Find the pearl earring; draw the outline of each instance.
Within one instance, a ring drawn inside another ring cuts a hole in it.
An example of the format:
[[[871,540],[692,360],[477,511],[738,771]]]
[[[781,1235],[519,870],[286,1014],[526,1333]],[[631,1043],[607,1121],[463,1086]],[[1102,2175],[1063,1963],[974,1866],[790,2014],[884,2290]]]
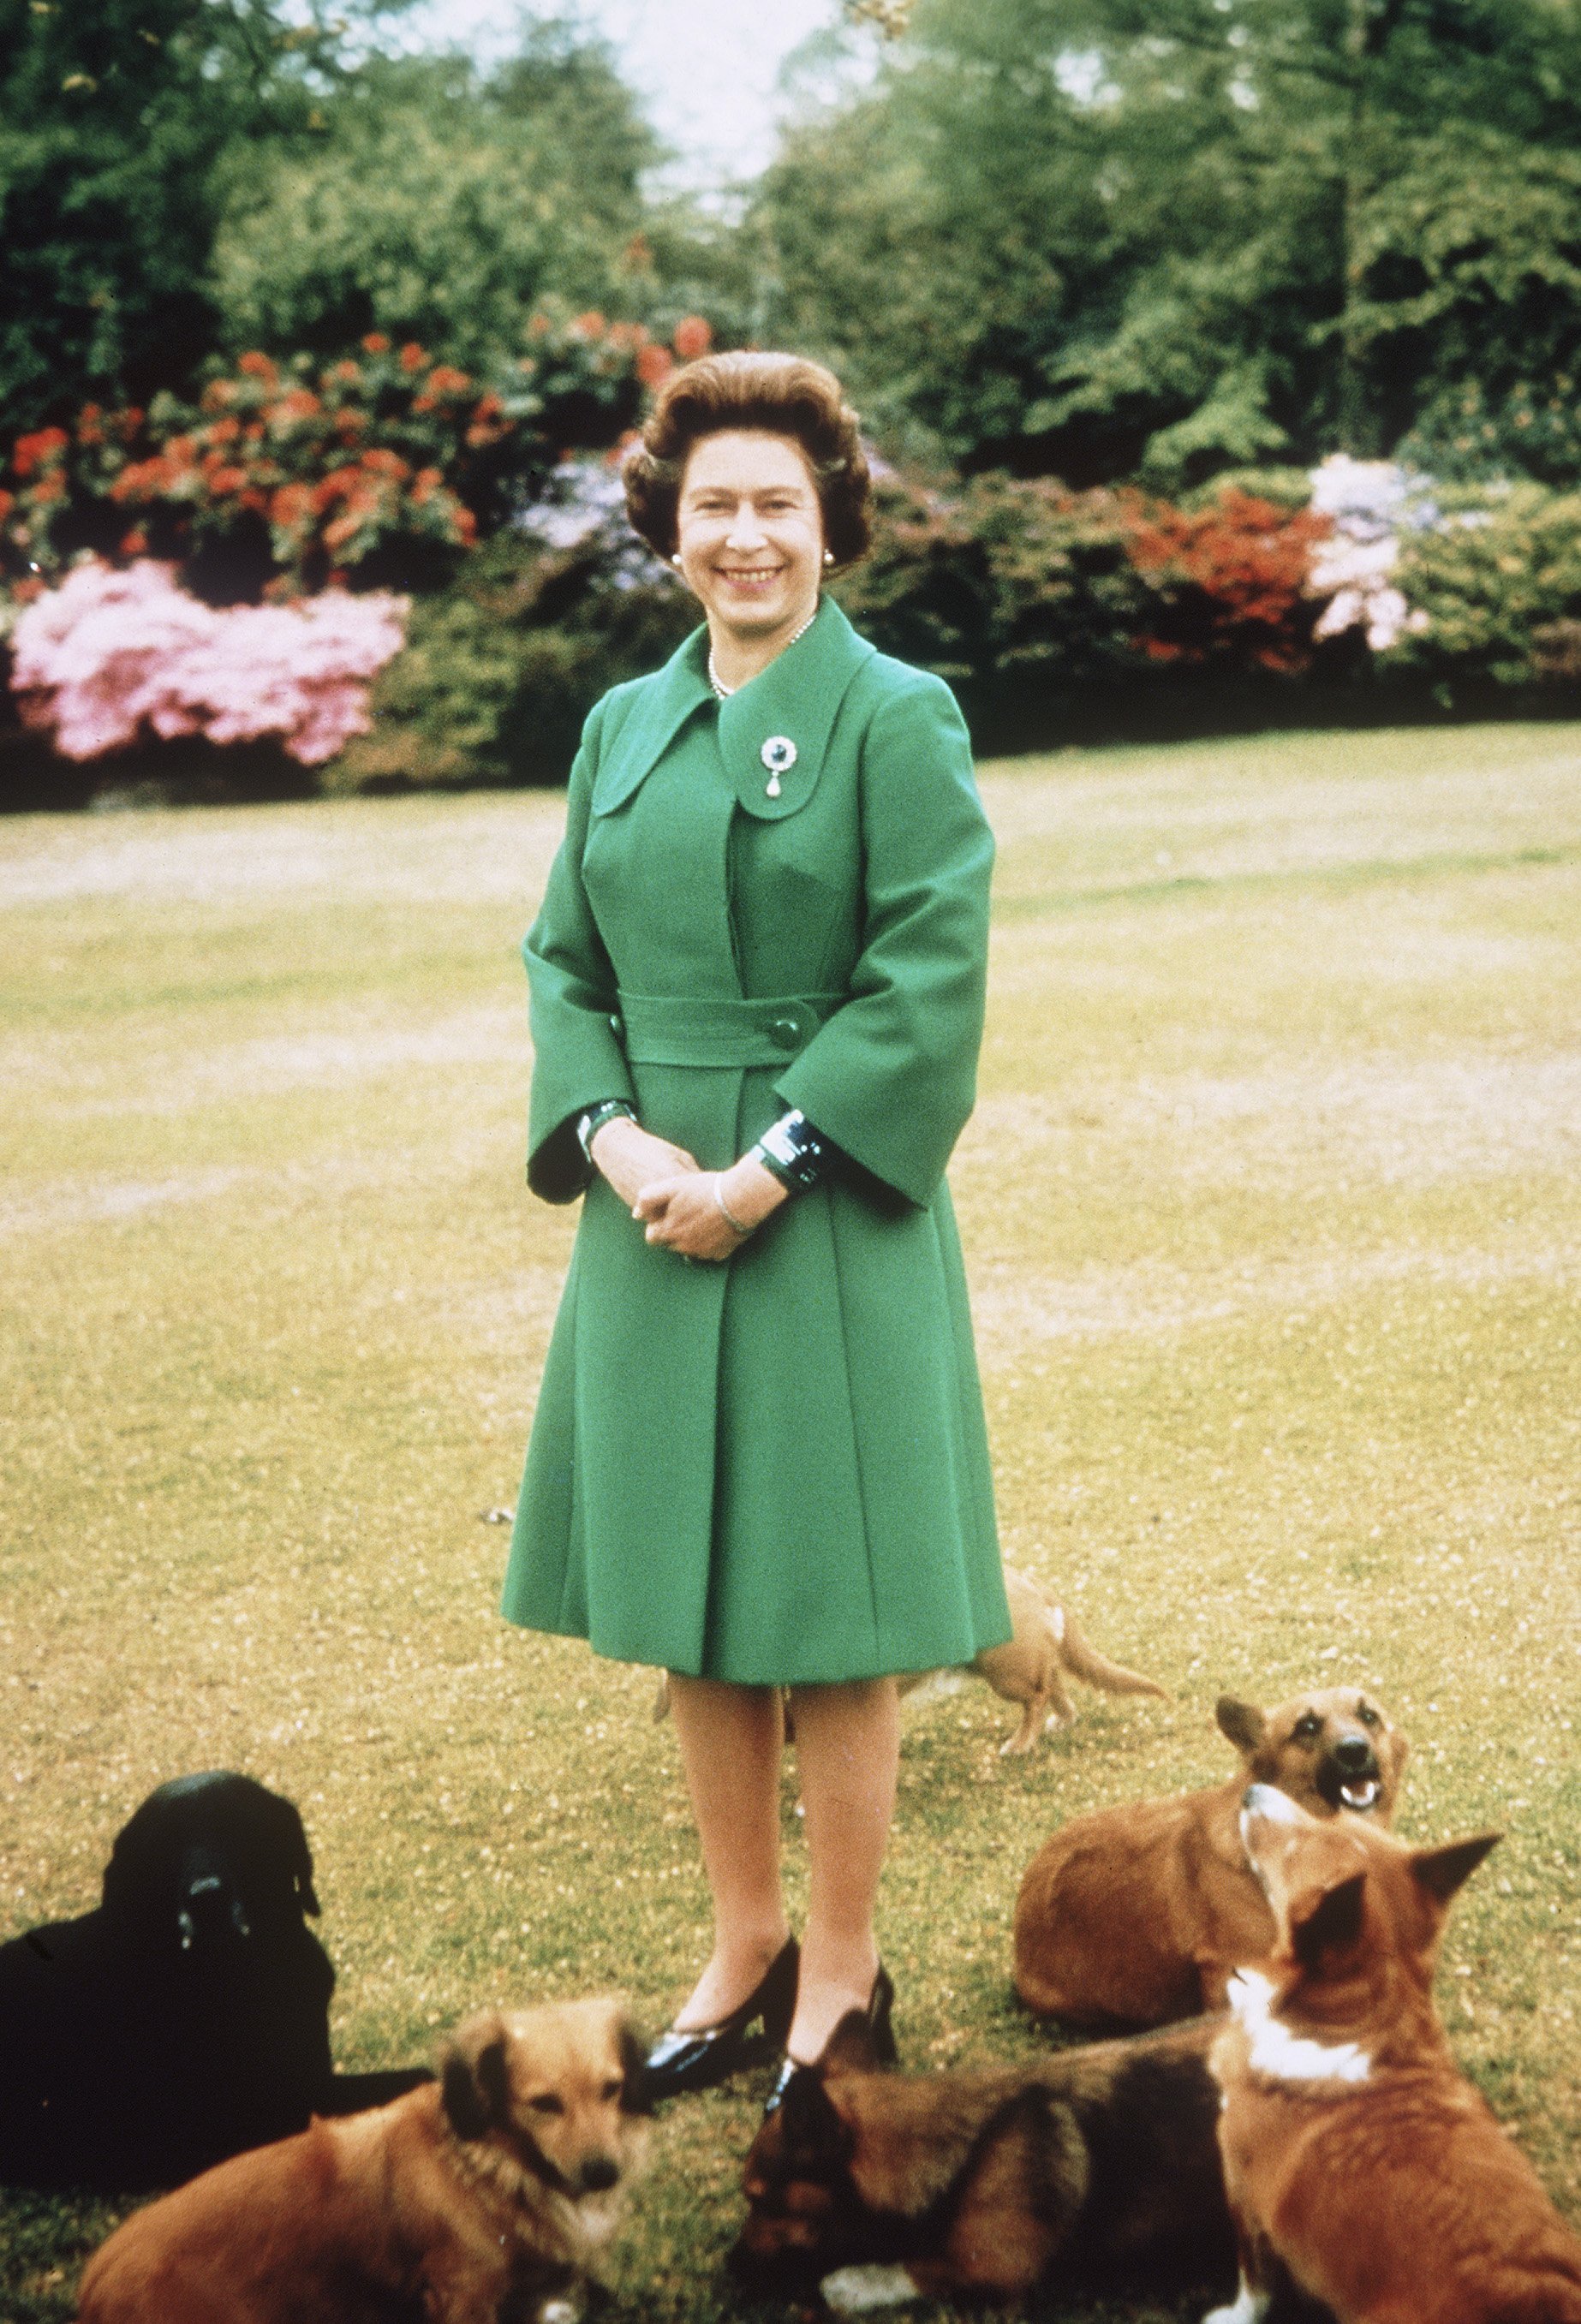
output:
[[[832,550],[826,549],[823,554],[823,561],[826,566],[831,566],[835,560]]]
[[[678,551],[672,554],[670,560],[673,567],[679,569],[681,565],[681,554]]]

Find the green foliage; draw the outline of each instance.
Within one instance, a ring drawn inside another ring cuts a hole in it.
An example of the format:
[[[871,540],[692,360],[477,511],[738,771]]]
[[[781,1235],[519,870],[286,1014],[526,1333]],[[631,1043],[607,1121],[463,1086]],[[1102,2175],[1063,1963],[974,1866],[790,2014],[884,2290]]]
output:
[[[1313,495],[1312,475],[1304,468],[1277,466],[1225,470],[1182,498],[1182,506],[1189,511],[1210,507],[1226,493],[1237,491],[1272,504],[1277,510],[1292,514],[1308,507]]]
[[[1543,678],[1574,678],[1576,625],[1581,619],[1581,493],[1556,493],[1530,482],[1512,487],[1470,488],[1445,495],[1442,523],[1404,535],[1395,577],[1411,603],[1428,615],[1428,628],[1403,635],[1386,660],[1428,676],[1447,704],[1489,680],[1501,687],[1523,687]]]
[[[347,19],[368,14],[368,0],[352,0],[335,15],[317,0],[285,24],[266,0],[0,0],[0,410],[15,431],[59,418],[87,398],[145,401],[159,385],[180,385],[215,343],[220,322],[208,278],[209,250],[219,213],[217,173],[222,156],[256,137],[291,143],[309,134],[316,96],[341,71]]]
[[[1059,484],[991,474],[952,490],[888,478],[879,489],[874,552],[867,562],[838,583],[838,594],[854,621],[885,650],[930,668],[957,685],[982,723],[1015,695],[1034,699],[1142,668],[1136,633],[1145,625],[1151,595],[1129,553],[1130,521],[1122,500],[1108,492],[1073,493]]]
[[[1502,396],[1488,392],[1474,377],[1447,387],[1428,407],[1398,448],[1401,461],[1423,473],[1456,482],[1527,476],[1551,485],[1565,485],[1581,477],[1581,402],[1577,399],[1576,376],[1562,369],[1542,383],[1518,382]]]
[[[781,335],[827,348],[878,415],[957,465],[1056,473],[1078,484],[1137,475],[1151,489],[1179,493],[1225,467],[1387,449],[1449,385],[1472,378],[1497,397],[1541,386],[1581,352],[1581,7],[1568,0],[919,0],[909,33],[889,45],[870,88],[801,121],[763,185],[760,211],[781,269]]]
[[[325,361],[372,331],[435,347],[448,362],[474,370],[517,349],[529,314],[547,299],[628,313],[662,304],[638,179],[658,151],[605,47],[569,21],[532,23],[515,54],[485,75],[459,56],[389,57],[367,38],[407,0],[310,0],[306,8],[260,0],[0,0],[0,415],[14,433],[64,420],[85,401],[146,406],[160,389],[190,395],[205,358],[264,346]]]
[[[992,627],[994,677],[1007,688],[1069,689],[1109,684],[1137,669],[1139,634],[1147,624],[1149,591],[1133,549],[1134,514],[1121,496],[1100,490],[1077,494],[1052,483],[990,475],[975,480],[964,498],[964,513],[985,555],[993,579]]]
[[[530,26],[519,54],[488,76],[458,55],[370,59],[324,111],[324,129],[313,145],[276,143],[230,156],[226,208],[214,249],[214,286],[228,345],[302,348],[324,355],[374,330],[437,347],[463,367],[480,368],[517,345],[531,309],[551,291],[578,305],[618,308],[651,292],[644,249],[633,246],[644,216],[638,178],[656,150],[605,49],[559,23]]]
[[[485,543],[448,590],[414,604],[405,650],[383,672],[374,692],[374,732],[349,747],[330,770],[330,787],[345,790],[389,790],[416,787],[564,783],[587,711],[607,687],[656,668],[697,622],[696,604],[655,565],[651,577],[635,580],[615,570],[602,533],[569,549],[556,550],[512,528]]]
[[[1530,473],[1556,480],[1581,475],[1581,443],[1569,392],[1558,381],[1581,364],[1581,158],[1575,152],[1522,147],[1503,129],[1458,122],[1403,159],[1370,193],[1359,219],[1355,259],[1360,284],[1350,322],[1359,368],[1382,396],[1393,429],[1413,423],[1402,453],[1456,474]],[[1556,424],[1545,418],[1561,399],[1567,408]]]
[[[960,506],[957,494],[892,472],[876,484],[873,548],[864,562],[836,581],[835,593],[856,626],[883,650],[923,667],[967,690],[991,669],[994,581],[986,552]]]

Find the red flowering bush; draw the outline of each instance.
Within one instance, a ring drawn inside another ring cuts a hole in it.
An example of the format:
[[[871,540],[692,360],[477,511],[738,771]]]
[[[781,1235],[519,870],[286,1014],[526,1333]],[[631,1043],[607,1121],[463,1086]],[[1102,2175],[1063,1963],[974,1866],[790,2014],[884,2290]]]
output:
[[[53,427],[20,438],[0,473],[0,580],[14,604],[25,603],[85,549],[114,560],[150,555],[178,566],[199,594],[222,604],[300,594],[329,586],[432,587],[446,581],[461,554],[533,494],[567,450],[614,447],[639,415],[644,392],[666,374],[676,356],[638,324],[549,310],[532,317],[521,355],[485,382],[410,341],[397,349],[384,333],[369,333],[356,350],[324,366],[249,350],[208,383],[196,407],[162,393],[146,411],[84,406],[71,429]],[[675,352],[709,343],[709,326],[694,317],[677,327]]]
[[[676,353],[684,361],[693,361],[707,354],[712,344],[712,328],[703,318],[689,315],[678,323],[672,336]]]
[[[1153,603],[1135,642],[1152,663],[1235,672],[1256,670],[1291,675],[1308,669],[1313,657],[1313,630],[1319,609],[1307,590],[1314,548],[1332,530],[1329,518],[1308,509],[1292,512],[1231,485],[1193,512],[1130,493],[1122,497],[1129,559],[1151,591]]]

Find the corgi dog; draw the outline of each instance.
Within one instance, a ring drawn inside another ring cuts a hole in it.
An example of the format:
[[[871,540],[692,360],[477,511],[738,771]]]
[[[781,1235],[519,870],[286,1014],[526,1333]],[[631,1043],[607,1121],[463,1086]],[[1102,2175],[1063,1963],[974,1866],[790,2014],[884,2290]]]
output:
[[[1238,1964],[1262,1957],[1273,1941],[1273,1920],[1242,1847],[1237,1819],[1248,1781],[1273,1784],[1316,1815],[1391,1821],[1407,1754],[1407,1739],[1375,1699],[1354,1686],[1308,1691],[1269,1710],[1226,1695],[1216,1703],[1216,1724],[1242,1757],[1235,1775],[1212,1788],[1102,1809],[1070,1820],[1042,1843],[1024,1874],[1014,1913],[1014,1981],[1022,2003],[1033,2013],[1091,2029],[1146,2028],[1224,2006],[1225,1981]]]
[[[900,1693],[924,1702],[956,1691],[968,1674],[981,1677],[1001,1698],[1022,1707],[1018,1727],[1000,1746],[1001,1755],[1024,1755],[1033,1750],[1043,1735],[1074,1721],[1077,1709],[1065,1681],[1073,1677],[1098,1691],[1168,1699],[1168,1692],[1159,1682],[1114,1662],[1094,1646],[1077,1620],[1040,1580],[1006,1563],[1002,1570],[1013,1634],[1005,1644],[984,1649],[964,1668],[899,1674],[896,1682]],[[661,1674],[653,1706],[653,1720],[661,1722],[669,1713],[670,1692],[668,1673]],[[794,1730],[790,1690],[782,1696],[782,1716],[788,1740]]]
[[[1280,1790],[1257,1783],[1246,1791],[1240,1825],[1248,1859],[1268,1899],[1277,1933],[1271,1956],[1230,1980],[1230,2016],[1209,2055],[1224,2101],[1218,2127],[1226,2191],[1240,2247],[1241,2291],[1234,2305],[1213,2310],[1206,2324],[1255,2324],[1293,2297],[1318,2302],[1341,2324],[1581,2324],[1581,2242],[1557,2213],[1533,2171],[1456,2065],[1431,1995],[1433,1967],[1451,1898],[1498,1840],[1489,1832],[1435,1848],[1413,1848],[1361,1820],[1316,1821]]]

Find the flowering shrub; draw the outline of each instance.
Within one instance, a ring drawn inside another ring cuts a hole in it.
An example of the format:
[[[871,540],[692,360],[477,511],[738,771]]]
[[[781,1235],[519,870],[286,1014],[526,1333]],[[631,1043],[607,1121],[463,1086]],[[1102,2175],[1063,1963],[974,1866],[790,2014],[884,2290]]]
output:
[[[1068,732],[1072,715],[1175,678],[1289,677],[1310,667],[1317,606],[1308,595],[1308,560],[1330,530],[1328,516],[1231,486],[1188,509],[1125,490],[1073,491],[1050,479],[1023,481],[989,474],[954,489],[926,490],[892,480],[880,492],[874,558],[838,586],[852,616],[885,649],[924,662],[964,687],[979,733],[1001,742],[1054,710]]]
[[[836,582],[837,595],[855,622],[883,650],[936,671],[957,687],[968,688],[992,663],[992,606],[994,585],[987,555],[963,509],[960,493],[929,486],[887,470],[875,475],[874,545],[865,561]]]
[[[561,461],[550,474],[539,496],[518,514],[514,526],[526,540],[555,552],[577,551],[584,561],[594,560],[604,584],[617,591],[659,586],[672,594],[679,587],[672,569],[654,554],[632,530],[626,517],[624,486],[619,466],[614,457],[594,458],[579,456]]]
[[[1452,704],[1456,692],[1490,681],[1500,686],[1523,686],[1540,679],[1563,682],[1571,675],[1575,624],[1581,620],[1581,493],[1558,493],[1532,483],[1479,487],[1440,487],[1438,521],[1402,535],[1397,573],[1400,588],[1421,618],[1408,624],[1384,658],[1387,664],[1429,677],[1440,699]]]
[[[652,557],[625,525],[620,477],[611,462],[578,459],[555,470],[544,498],[480,546],[447,590],[416,603],[404,650],[381,677],[374,695],[374,731],[349,750],[331,778],[337,788],[387,789],[435,784],[563,782],[586,713],[606,687],[656,668],[699,620],[698,606],[667,564]]]
[[[291,606],[212,608],[178,588],[169,566],[140,559],[122,572],[93,560],[77,567],[59,588],[42,594],[18,616],[12,633],[13,684],[27,724],[50,733],[59,752],[83,761],[124,747],[145,730],[164,738],[198,733],[222,743],[276,735],[303,765],[319,765],[366,726],[368,682],[402,646],[405,600],[331,590]]]
[[[85,406],[73,425],[23,437],[0,475],[0,577],[23,603],[85,548],[110,559],[152,556],[181,565],[200,594],[220,603],[337,586],[439,585],[458,558],[535,491],[569,447],[615,444],[676,358],[641,325],[547,311],[531,318],[522,354],[495,379],[483,383],[418,346],[370,333],[354,352],[319,367],[251,351],[208,382],[196,408],[161,394],[147,411]],[[675,355],[703,351],[712,337],[707,322],[691,316],[675,328]]]
[[[1419,530],[1438,521],[1429,482],[1394,462],[1356,460],[1335,454],[1311,474],[1311,507],[1332,523],[1332,534],[1315,544],[1307,578],[1311,595],[1327,599],[1313,633],[1320,641],[1360,629],[1373,653],[1386,652],[1408,632],[1419,632],[1428,626],[1428,615],[1419,607],[1411,607],[1394,578],[1402,529]]]
[[[1140,648],[1156,664],[1295,675],[1310,667],[1316,616],[1307,591],[1313,549],[1330,532],[1330,519],[1314,509],[1292,512],[1231,485],[1205,506],[1190,512],[1162,503],[1125,496],[1129,556],[1155,597]]]

